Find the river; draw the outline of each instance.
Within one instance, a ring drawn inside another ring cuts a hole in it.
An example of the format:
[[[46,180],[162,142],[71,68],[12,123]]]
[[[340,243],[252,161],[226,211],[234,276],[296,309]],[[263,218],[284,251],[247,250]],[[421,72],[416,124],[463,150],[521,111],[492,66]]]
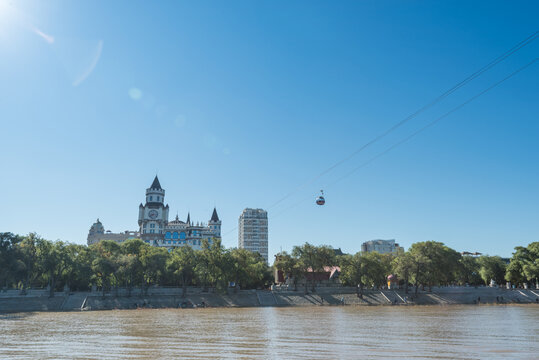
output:
[[[202,359],[226,358],[231,359],[496,359],[539,359],[539,305],[516,306],[456,306],[444,306],[300,307],[276,308],[236,308],[96,311],[86,312],[52,312],[0,315],[0,358],[5,359],[168,359],[179,358]]]

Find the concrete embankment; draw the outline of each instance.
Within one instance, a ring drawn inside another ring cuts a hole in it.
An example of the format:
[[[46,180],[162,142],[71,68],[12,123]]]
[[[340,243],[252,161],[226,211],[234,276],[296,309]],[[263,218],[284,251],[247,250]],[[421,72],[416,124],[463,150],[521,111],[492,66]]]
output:
[[[250,307],[273,306],[311,306],[340,305],[437,305],[460,304],[490,304],[537,303],[539,299],[539,290],[520,289],[508,290],[499,288],[447,287],[433,288],[432,292],[420,291],[416,296],[411,289],[407,295],[403,290],[365,290],[362,298],[358,297],[354,288],[319,288],[314,292],[305,294],[301,288],[296,291],[243,290],[235,293],[231,290],[228,295],[211,292],[204,292],[200,289],[190,288],[184,298],[181,289],[169,289],[157,288],[151,289],[145,294],[135,291],[130,296],[124,291],[104,295],[94,292],[56,293],[54,297],[49,297],[47,292],[31,291],[25,295],[21,295],[14,291],[0,293],[0,313],[48,311],[70,311],[149,308],[208,307]]]

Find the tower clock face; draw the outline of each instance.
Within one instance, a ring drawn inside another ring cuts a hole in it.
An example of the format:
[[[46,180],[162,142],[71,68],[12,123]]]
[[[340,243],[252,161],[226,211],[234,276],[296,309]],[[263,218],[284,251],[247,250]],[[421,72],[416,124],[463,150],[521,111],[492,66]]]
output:
[[[155,210],[150,210],[148,214],[151,219],[156,219],[158,215],[158,212]]]

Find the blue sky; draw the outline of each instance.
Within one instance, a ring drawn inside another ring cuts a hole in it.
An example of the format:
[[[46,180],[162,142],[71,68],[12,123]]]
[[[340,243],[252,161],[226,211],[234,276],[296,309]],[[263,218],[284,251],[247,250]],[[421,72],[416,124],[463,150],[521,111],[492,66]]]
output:
[[[439,116],[539,56],[539,39],[527,46],[457,92],[327,174],[312,181],[316,176],[537,30],[538,2],[324,1],[185,1],[181,2],[103,1],[0,1],[0,186],[3,190],[0,205],[0,230],[20,233],[36,232],[47,238],[84,243],[90,226],[98,216],[111,231],[137,230],[138,206],[157,171],[172,214],[185,218],[189,210],[194,221],[207,221],[215,204],[223,223],[224,245],[237,246],[237,218],[245,207],[265,208],[269,211],[270,255],[306,241],[356,252],[364,240],[395,239],[406,248],[416,241],[438,240],[457,250],[509,256],[515,246],[539,240],[539,62],[535,64],[422,133],[339,182],[334,183],[350,171]],[[313,203],[320,189],[326,192],[327,204],[320,208]],[[290,192],[291,196],[275,206],[269,207]]]

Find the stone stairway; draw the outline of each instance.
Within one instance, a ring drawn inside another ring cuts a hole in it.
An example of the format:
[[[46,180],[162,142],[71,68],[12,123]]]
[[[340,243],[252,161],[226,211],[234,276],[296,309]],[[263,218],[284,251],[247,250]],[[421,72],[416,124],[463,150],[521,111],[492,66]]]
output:
[[[258,301],[261,306],[275,306],[276,304],[276,300],[272,292],[270,291],[258,291],[256,292],[258,300]]]

